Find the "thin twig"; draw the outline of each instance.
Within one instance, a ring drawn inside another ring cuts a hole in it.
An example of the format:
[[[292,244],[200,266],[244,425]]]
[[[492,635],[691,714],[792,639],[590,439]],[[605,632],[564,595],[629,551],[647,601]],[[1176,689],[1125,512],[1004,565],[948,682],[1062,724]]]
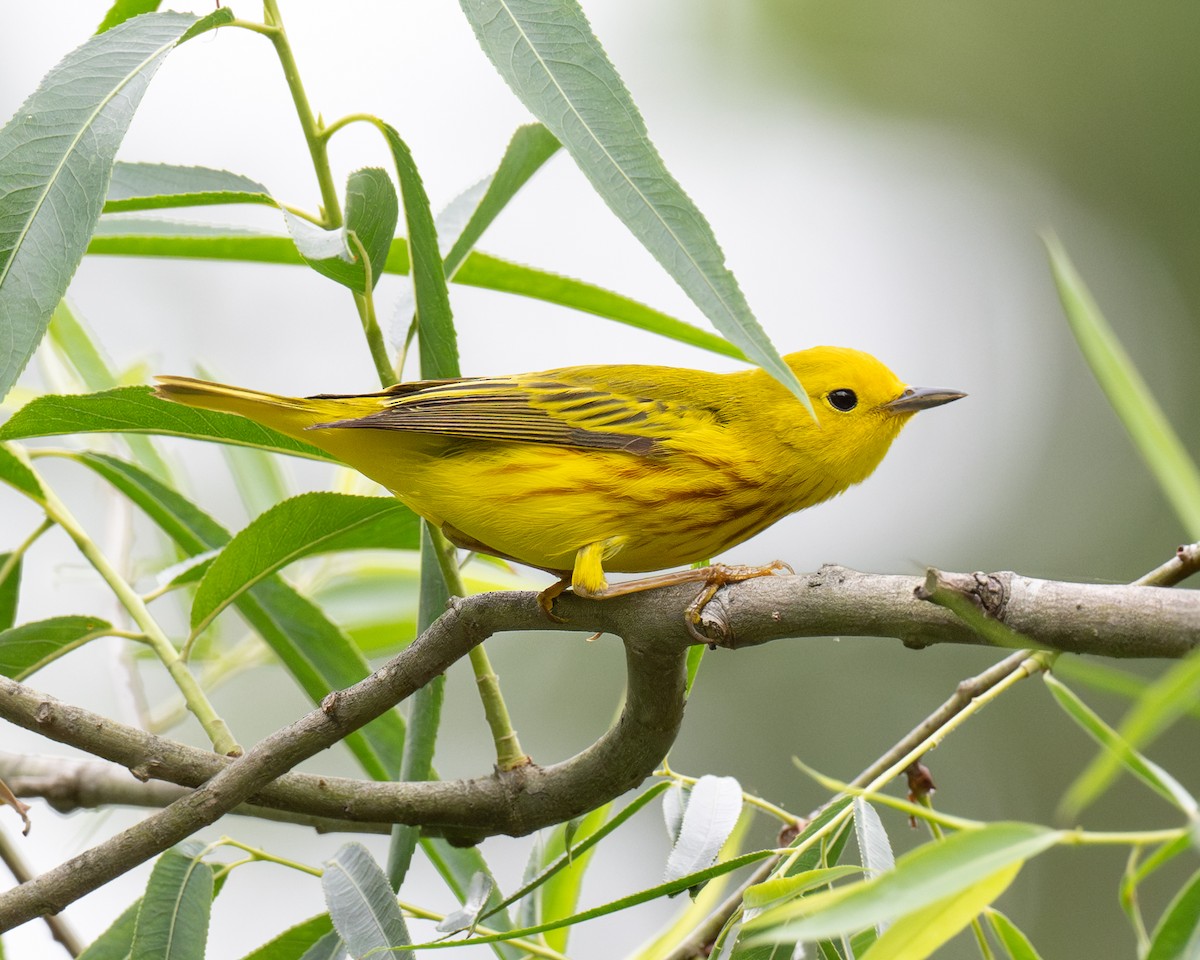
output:
[[[0,857],[18,884],[24,884],[32,880],[35,874],[21,853],[13,844],[7,831],[0,827]],[[68,922],[63,918],[56,915],[46,915],[44,920],[54,940],[60,943],[71,957],[78,957],[83,951],[85,946]]]

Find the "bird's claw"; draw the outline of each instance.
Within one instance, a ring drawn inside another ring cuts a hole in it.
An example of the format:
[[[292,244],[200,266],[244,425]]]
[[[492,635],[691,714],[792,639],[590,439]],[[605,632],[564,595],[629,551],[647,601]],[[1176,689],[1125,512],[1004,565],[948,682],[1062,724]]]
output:
[[[761,566],[713,564],[704,571],[708,574],[703,588],[685,610],[685,627],[694,641],[714,647],[728,644],[733,636],[728,622],[722,617],[714,617],[705,625],[712,627],[719,635],[716,639],[700,631],[704,609],[722,587],[729,584],[771,575],[784,571],[793,576],[795,572],[791,565],[781,560],[776,560]]]

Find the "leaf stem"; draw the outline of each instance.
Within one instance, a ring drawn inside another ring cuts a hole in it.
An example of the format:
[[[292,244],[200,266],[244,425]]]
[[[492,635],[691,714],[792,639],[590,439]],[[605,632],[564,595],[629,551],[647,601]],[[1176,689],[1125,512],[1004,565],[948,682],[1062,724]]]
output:
[[[498,768],[503,771],[523,766],[531,762],[521,746],[499,687],[499,681],[482,644],[477,644],[470,650],[469,657],[486,718],[495,745]],[[427,524],[428,529],[449,594],[453,597],[463,597],[467,595],[453,547],[438,528],[431,524]]]
[[[225,721],[218,715],[172,643],[148,609],[140,596],[120,574],[42,477],[37,476],[42,488],[42,504],[49,520],[59,525],[105,582],[145,635],[144,639],[163,663],[182,694],[188,706],[208,735],[215,752],[230,756],[239,756],[243,752]]]
[[[387,346],[377,319],[373,294],[374,284],[371,261],[360,239],[354,231],[347,231],[347,240],[364,269],[364,293],[354,293],[355,302],[359,313],[370,353],[382,386],[386,388],[392,386],[396,381],[396,374],[388,354]]]
[[[47,515],[36,529],[16,548],[10,554],[4,563],[0,567],[0,583],[4,582],[11,574],[24,555],[40,536],[55,525],[55,521]]]
[[[266,29],[258,31],[270,39],[282,65],[285,77],[310,154],[322,197],[322,210],[325,228],[333,229],[341,226],[343,221],[340,204],[330,166],[326,145],[326,138],[322,135],[321,126],[309,103],[278,7],[276,0],[263,0]]]

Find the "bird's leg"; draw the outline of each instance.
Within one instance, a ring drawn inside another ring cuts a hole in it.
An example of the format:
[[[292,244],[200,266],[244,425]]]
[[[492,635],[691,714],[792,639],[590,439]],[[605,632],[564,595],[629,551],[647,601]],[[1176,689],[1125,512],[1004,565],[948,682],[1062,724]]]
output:
[[[571,574],[567,572],[560,572],[558,581],[546,588],[538,594],[537,601],[539,606],[550,620],[560,623],[567,622],[565,618],[559,616],[553,612],[553,604],[555,599],[564,592],[567,587],[571,585]]]
[[[581,583],[577,574],[572,584],[574,594],[590,599],[604,599],[691,582],[703,582],[705,586],[685,610],[685,625],[690,636],[698,643],[710,644],[712,640],[698,631],[703,610],[721,587],[729,584],[771,575],[780,571],[794,572],[791,566],[781,561],[774,561],[766,565],[759,566],[714,564],[703,568],[670,572],[609,585],[602,580],[600,588],[593,588]]]

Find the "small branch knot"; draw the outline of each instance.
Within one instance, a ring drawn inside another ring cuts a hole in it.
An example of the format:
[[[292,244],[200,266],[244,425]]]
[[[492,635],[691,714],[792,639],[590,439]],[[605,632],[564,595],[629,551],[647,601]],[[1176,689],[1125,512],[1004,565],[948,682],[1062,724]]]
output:
[[[1008,602],[1009,590],[998,575],[975,571],[972,575],[975,583],[975,587],[971,594],[979,607],[987,614],[998,620],[1003,620],[1004,612]]]

